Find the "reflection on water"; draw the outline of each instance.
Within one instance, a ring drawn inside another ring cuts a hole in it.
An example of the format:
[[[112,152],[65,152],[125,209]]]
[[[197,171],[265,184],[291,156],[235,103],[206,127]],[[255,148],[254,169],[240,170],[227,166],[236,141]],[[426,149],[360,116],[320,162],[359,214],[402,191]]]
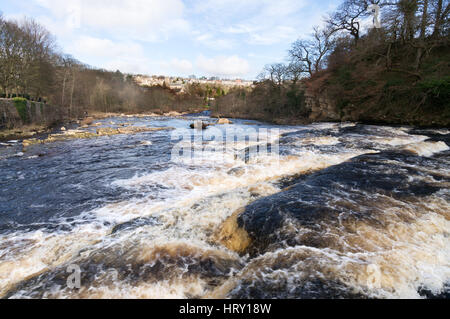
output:
[[[244,141],[227,150],[226,161],[217,166],[212,155],[199,162],[174,162],[170,161],[173,146],[177,143],[167,131],[161,131],[60,142],[31,146],[24,153],[18,142],[0,146],[0,296],[11,298],[245,298],[407,298],[446,296],[450,274],[450,192],[449,132],[445,130],[428,130],[327,123],[293,127],[279,127],[236,120],[233,128],[280,128],[279,142],[280,158],[277,163],[269,153],[249,158],[241,156],[250,145]],[[195,117],[187,119],[149,118],[113,118],[114,125],[129,123],[137,126],[172,127],[181,132],[193,121]],[[67,288],[67,267],[73,263],[81,267],[81,289]],[[217,146],[218,141],[205,142]],[[216,127],[225,132],[226,127]]]

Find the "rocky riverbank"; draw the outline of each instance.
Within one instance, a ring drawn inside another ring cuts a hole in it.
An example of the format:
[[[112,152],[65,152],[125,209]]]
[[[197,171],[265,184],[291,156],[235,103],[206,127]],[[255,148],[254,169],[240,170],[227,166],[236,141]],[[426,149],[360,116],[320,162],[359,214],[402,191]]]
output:
[[[303,101],[305,109],[304,115],[300,116],[282,116],[278,115],[272,116],[262,112],[249,112],[244,103],[240,107],[229,110],[223,109],[214,109],[211,116],[219,118],[223,117],[263,121],[269,123],[280,125],[305,125],[320,122],[333,122],[338,123],[351,122],[372,125],[406,125],[423,128],[439,128],[450,127],[450,118],[448,115],[448,109],[444,112],[434,109],[432,110],[413,108],[409,105],[398,105],[390,107],[385,105],[378,106],[374,104],[361,105],[349,103],[343,107],[340,101],[336,100],[326,91],[317,92],[305,89]]]
[[[101,126],[98,121],[116,117],[136,118],[163,117],[182,117],[191,113],[189,112],[179,112],[173,111],[165,113],[159,112],[154,112],[134,114],[130,114],[106,112],[90,112],[85,116],[81,118],[70,118],[58,108],[46,104],[29,101],[22,99],[0,99],[0,141],[19,140],[28,140],[24,144],[34,144],[43,139],[41,138],[58,131],[65,131],[65,127],[76,125],[81,129],[85,129],[91,126]],[[64,132],[63,134],[53,134],[50,139],[85,138],[116,134],[127,134],[134,133],[129,130],[122,128],[113,131],[102,131],[95,133],[89,133],[77,131]]]
[[[135,134],[145,132],[149,132],[167,130],[172,130],[173,128],[168,127],[160,128],[146,127],[128,126],[130,127],[113,128],[109,127],[103,128],[99,128],[94,132],[81,129],[77,129],[66,131],[65,130],[61,133],[51,134],[44,139],[35,138],[23,140],[22,145],[26,147],[37,144],[43,144],[73,139],[85,139],[123,134]]]

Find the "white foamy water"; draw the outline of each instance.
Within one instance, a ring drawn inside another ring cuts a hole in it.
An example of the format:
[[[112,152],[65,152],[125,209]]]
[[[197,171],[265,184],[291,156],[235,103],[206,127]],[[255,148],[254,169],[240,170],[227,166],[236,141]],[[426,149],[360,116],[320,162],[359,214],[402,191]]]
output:
[[[343,134],[339,130],[357,128],[354,123],[338,124],[323,123],[303,127],[283,129],[277,137],[253,143],[240,141],[220,155],[213,151],[222,144],[217,140],[206,143],[208,148],[202,161],[170,163],[166,169],[141,172],[130,178],[117,179],[109,184],[111,189],[140,195],[106,204],[83,213],[92,220],[67,231],[22,231],[0,236],[0,295],[16,298],[202,298],[227,297],[245,289],[243,282],[253,281],[275,286],[281,281],[288,281],[286,289],[295,290],[295,286],[313,276],[332,282],[339,282],[366,296],[380,298],[419,298],[418,289],[424,287],[438,294],[450,277],[449,213],[448,191],[443,190],[419,199],[407,198],[401,201],[365,191],[366,203],[355,201],[342,191],[333,200],[363,214],[370,208],[378,209],[377,224],[362,219],[351,226],[344,221],[339,225],[330,225],[325,235],[333,244],[322,248],[303,246],[283,247],[255,256],[241,256],[225,247],[215,236],[228,218],[254,201],[283,191],[282,180],[314,173],[366,154],[378,154],[381,150],[404,151],[426,157],[450,150],[445,142],[429,142],[427,136],[408,134],[407,128],[369,127],[368,132]],[[449,167],[422,167],[410,164],[424,174],[416,178],[441,188],[449,177]],[[281,138],[279,160],[268,154],[244,159],[236,155],[247,147],[274,142]],[[66,277],[65,269],[71,264],[80,265],[82,271],[89,273],[81,290],[70,290],[57,279]],[[283,235],[299,241],[310,231],[293,219],[282,227]],[[141,144],[147,149],[155,146],[156,142],[145,139]],[[283,144],[283,134],[291,134],[289,143]],[[224,161],[217,165],[215,157]],[[309,134],[300,134],[307,129]]]

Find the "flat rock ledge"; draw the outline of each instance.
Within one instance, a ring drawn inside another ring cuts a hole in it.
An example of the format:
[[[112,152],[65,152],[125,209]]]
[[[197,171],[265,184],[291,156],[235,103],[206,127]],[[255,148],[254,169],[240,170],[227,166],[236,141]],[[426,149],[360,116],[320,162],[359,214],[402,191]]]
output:
[[[156,128],[152,127],[128,127],[112,128],[106,127],[108,128],[99,128],[94,132],[78,130],[70,130],[60,134],[53,134],[49,135],[46,139],[39,139],[35,138],[23,140],[22,145],[25,147],[32,145],[39,144],[43,144],[66,140],[77,139],[85,139],[123,134],[135,134],[145,132],[150,132],[168,130],[172,130],[175,128],[169,127]]]

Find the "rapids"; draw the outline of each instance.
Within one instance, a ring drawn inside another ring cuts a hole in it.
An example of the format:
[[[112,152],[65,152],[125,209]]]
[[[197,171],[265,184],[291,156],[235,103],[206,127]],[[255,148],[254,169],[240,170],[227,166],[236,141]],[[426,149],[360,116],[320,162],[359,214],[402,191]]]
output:
[[[221,130],[225,136],[227,128],[254,129],[279,129],[279,134],[262,142],[278,145],[280,155],[276,161],[271,152],[254,157],[246,156],[248,149],[259,145],[246,140],[237,140],[221,154],[222,162],[217,162],[215,148],[224,144],[223,140],[211,139],[202,142],[208,149],[203,159],[195,162],[171,161],[174,147],[179,142],[171,137],[185,131],[195,119],[210,120],[199,115],[186,118],[115,118],[101,121],[104,127],[129,123],[136,126],[173,127],[175,131],[144,132],[133,135],[118,135],[34,145],[23,150],[19,140],[0,144],[0,297],[7,298],[418,298],[449,297],[450,271],[450,132],[446,130],[419,130],[414,128],[325,123],[302,126],[274,126],[262,123],[236,120],[233,125],[211,127],[204,131]],[[81,271],[81,288],[73,289],[67,286],[69,265],[77,265]]]

